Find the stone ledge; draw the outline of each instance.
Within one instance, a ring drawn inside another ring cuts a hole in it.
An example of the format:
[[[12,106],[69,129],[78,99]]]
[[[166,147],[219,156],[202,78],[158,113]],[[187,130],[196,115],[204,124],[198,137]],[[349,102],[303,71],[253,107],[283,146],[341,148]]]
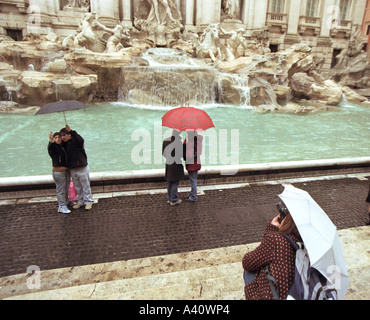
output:
[[[198,186],[220,184],[249,183],[294,178],[314,177],[349,174],[364,173],[370,175],[370,157],[362,157],[358,158],[329,159],[252,164],[204,167],[198,173]],[[135,170],[111,172],[104,172],[90,173],[91,185],[93,193],[120,192],[124,191],[143,190],[162,188],[165,184],[165,169],[152,169],[150,170]],[[55,185],[51,175],[43,175],[39,176],[31,176],[0,178],[0,199],[24,198],[42,196],[51,196],[55,194]],[[187,176],[180,183],[180,187],[188,185]]]

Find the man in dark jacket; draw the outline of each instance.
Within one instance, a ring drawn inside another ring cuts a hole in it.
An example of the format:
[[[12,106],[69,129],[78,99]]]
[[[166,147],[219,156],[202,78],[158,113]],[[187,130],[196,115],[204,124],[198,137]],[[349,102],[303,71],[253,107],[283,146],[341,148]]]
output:
[[[91,210],[93,202],[90,185],[89,170],[88,162],[86,153],[84,147],[84,140],[77,132],[73,130],[67,125],[60,131],[63,142],[63,146],[66,150],[68,159],[68,167],[70,170],[71,177],[77,193],[77,204],[73,206],[73,209],[77,209],[85,205],[85,210]]]
[[[163,141],[162,148],[162,155],[166,158],[165,176],[167,183],[167,190],[168,192],[167,197],[169,205],[176,205],[181,204],[182,200],[178,198],[178,188],[179,182],[184,176],[184,170],[182,162],[183,152],[183,148],[180,133],[180,131],[174,129],[171,137],[167,138]]]
[[[62,140],[59,132],[55,132],[54,134],[50,133],[49,135],[48,152],[52,160],[52,167],[53,165],[52,173],[53,179],[56,185],[56,189],[58,202],[58,212],[69,214],[71,211],[67,208],[68,200],[68,191],[70,180],[70,175],[69,171],[67,167],[67,154],[65,150],[62,145]]]

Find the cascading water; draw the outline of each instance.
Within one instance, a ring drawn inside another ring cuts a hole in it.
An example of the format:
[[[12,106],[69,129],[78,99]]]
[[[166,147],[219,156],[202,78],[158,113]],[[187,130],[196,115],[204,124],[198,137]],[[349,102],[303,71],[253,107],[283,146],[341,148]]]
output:
[[[206,104],[215,103],[216,99],[216,73],[212,69],[200,68],[172,67],[147,67],[122,67],[121,82],[119,96],[120,101],[133,104],[156,105],[164,106],[183,105],[190,103],[195,104]]]
[[[250,94],[249,79],[247,75],[237,74],[233,74],[232,77],[233,81],[237,84],[234,86],[240,90],[241,101],[241,105],[242,107],[246,107],[250,106]]]
[[[149,62],[149,66],[130,66],[122,67],[121,74],[121,81],[119,91],[119,101],[134,104],[167,106],[174,106],[191,104],[196,105],[211,104],[217,102],[217,72],[214,68],[208,67],[201,62],[187,56],[187,55],[172,49],[162,48],[155,48],[147,51],[142,57]]]

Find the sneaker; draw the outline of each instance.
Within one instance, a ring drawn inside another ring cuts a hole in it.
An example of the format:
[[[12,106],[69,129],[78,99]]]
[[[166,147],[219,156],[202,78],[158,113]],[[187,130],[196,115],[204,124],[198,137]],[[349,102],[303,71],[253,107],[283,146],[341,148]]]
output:
[[[60,213],[68,214],[72,212],[67,208],[65,207],[61,207],[63,208],[59,208],[58,211]]]
[[[188,197],[187,196],[184,200],[187,202],[196,202],[199,200],[192,200]]]
[[[76,204],[71,208],[75,209],[75,210],[80,208],[84,206],[85,205],[77,204]]]
[[[172,206],[181,204],[182,200],[180,199],[179,199],[175,202],[170,202],[171,207]]]
[[[85,207],[86,212],[87,211],[92,209],[92,204],[86,204]]]

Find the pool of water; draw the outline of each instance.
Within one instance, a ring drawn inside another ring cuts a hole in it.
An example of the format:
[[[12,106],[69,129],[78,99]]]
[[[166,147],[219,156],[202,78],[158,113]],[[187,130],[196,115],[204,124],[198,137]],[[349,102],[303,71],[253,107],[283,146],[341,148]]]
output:
[[[203,107],[213,120],[215,127],[204,132],[205,142],[202,162],[205,166],[236,164],[246,164],[301,160],[326,159],[369,156],[370,120],[370,107],[341,104],[338,111],[304,114],[258,113],[249,108],[226,105],[208,105]],[[168,136],[172,130],[161,126],[161,117],[170,109],[165,107],[151,107],[133,106],[122,103],[94,104],[83,110],[66,112],[67,123],[75,130],[83,136],[91,172],[100,172],[164,168],[164,164],[161,154],[162,139]],[[32,113],[15,114],[3,113],[0,117],[0,177],[25,176],[51,174],[51,160],[47,152],[48,132],[60,130],[64,125],[63,113],[59,113],[36,116]]]

